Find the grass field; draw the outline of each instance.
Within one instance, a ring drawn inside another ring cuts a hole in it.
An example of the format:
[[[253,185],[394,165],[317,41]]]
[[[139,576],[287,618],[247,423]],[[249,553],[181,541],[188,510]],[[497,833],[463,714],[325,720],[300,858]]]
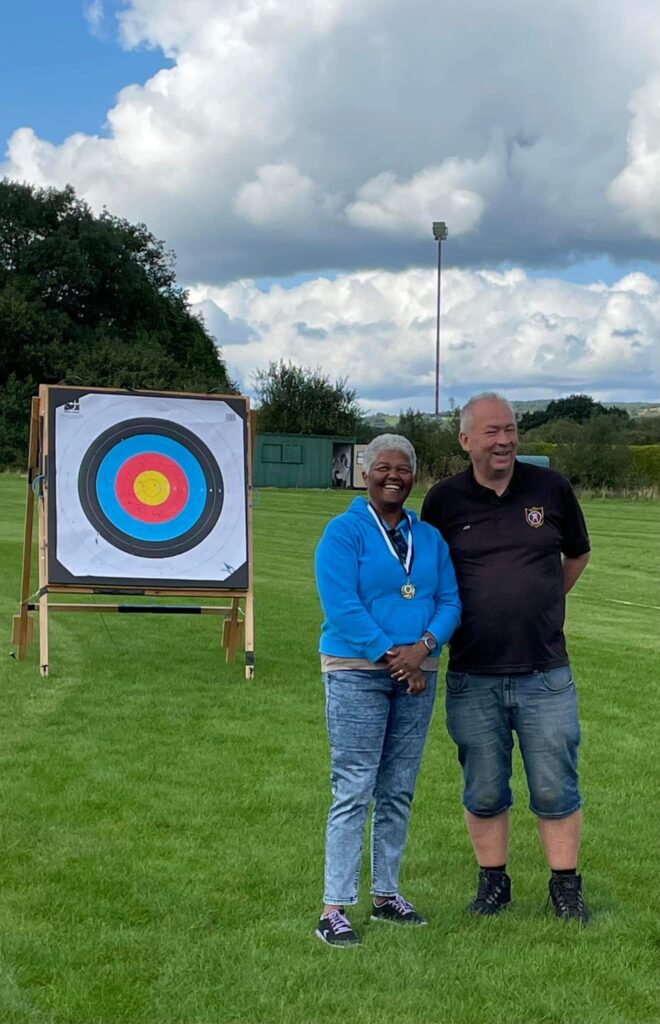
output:
[[[463,913],[477,878],[461,815],[459,771],[439,704],[418,785],[402,889],[431,920],[430,928],[410,931],[368,925],[368,877],[354,921],[366,938],[360,950],[333,951],[312,938],[321,895],[324,823],[329,799],[328,759],[316,643],[320,615],[311,572],[312,551],[326,521],[351,497],[342,493],[263,491],[255,514],[257,679],[245,684],[242,667],[222,663],[215,618],[53,615],[50,678],[39,678],[36,644],[23,665],[9,659],[10,620],[18,601],[25,481],[0,476],[0,593],[2,741],[1,754],[0,1023],[24,1024],[326,1024],[651,1024],[658,1020],[658,909],[657,833],[659,721],[657,637],[659,508],[652,503],[593,500],[584,503],[594,547],[591,564],[569,601],[568,636],[580,692],[584,736],[582,770],[586,802],[582,867],[594,924],[583,932],[544,915],[547,876],[518,768],[510,865],[515,905],[502,919],[474,920]]]

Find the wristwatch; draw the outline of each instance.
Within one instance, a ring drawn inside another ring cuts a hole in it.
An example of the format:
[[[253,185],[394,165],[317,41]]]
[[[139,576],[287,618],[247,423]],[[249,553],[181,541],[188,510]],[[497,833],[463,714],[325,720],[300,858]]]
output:
[[[436,640],[431,634],[426,634],[421,637],[421,641],[425,646],[430,655],[434,652],[438,645]]]

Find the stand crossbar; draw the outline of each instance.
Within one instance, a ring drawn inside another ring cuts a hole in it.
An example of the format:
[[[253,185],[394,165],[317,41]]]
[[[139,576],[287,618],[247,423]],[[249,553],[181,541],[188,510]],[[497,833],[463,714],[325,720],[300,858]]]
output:
[[[113,613],[162,614],[178,615],[182,614],[221,615],[225,616],[232,611],[232,606],[190,606],[138,605],[121,604],[117,605],[109,604],[97,604],[93,605],[72,603],[49,603],[49,611]],[[36,611],[39,606],[35,603],[27,603],[28,611]]]

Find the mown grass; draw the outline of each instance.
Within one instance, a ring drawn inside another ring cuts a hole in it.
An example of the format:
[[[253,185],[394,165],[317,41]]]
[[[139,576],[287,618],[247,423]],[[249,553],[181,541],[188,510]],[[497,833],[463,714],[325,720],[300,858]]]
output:
[[[215,618],[53,615],[50,678],[39,678],[36,644],[23,665],[8,659],[10,621],[18,600],[25,481],[0,476],[0,623],[5,639],[0,688],[4,723],[1,757],[0,1020],[3,1024],[321,1024],[342,1019],[357,1024],[477,1024],[650,1024],[658,1019],[656,818],[658,793],[657,571],[659,510],[653,503],[593,500],[584,503],[595,548],[591,563],[569,604],[568,639],[580,688],[584,739],[582,765],[586,805],[582,867],[594,924],[583,932],[543,915],[547,875],[518,769],[511,864],[515,905],[501,920],[471,920],[463,912],[476,878],[461,816],[459,771],[439,704],[419,784],[404,874],[404,890],[432,920],[429,929],[402,931],[369,925],[367,885],[354,919],[366,937],[362,949],[335,952],[312,938],[321,892],[324,825],[329,793],[322,692],[315,649],[320,615],[311,572],[311,554],[325,522],[351,499],[342,493],[263,491],[255,515],[257,679],[245,684],[242,667],[223,664]]]

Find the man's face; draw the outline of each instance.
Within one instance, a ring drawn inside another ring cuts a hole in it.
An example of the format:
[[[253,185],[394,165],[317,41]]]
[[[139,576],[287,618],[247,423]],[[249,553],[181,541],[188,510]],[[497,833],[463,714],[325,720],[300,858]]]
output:
[[[509,406],[504,402],[493,399],[484,399],[475,403],[472,409],[472,423],[468,431],[459,433],[459,441],[463,449],[469,453],[476,475],[487,480],[497,480],[511,476],[518,445],[518,435],[515,417]]]

